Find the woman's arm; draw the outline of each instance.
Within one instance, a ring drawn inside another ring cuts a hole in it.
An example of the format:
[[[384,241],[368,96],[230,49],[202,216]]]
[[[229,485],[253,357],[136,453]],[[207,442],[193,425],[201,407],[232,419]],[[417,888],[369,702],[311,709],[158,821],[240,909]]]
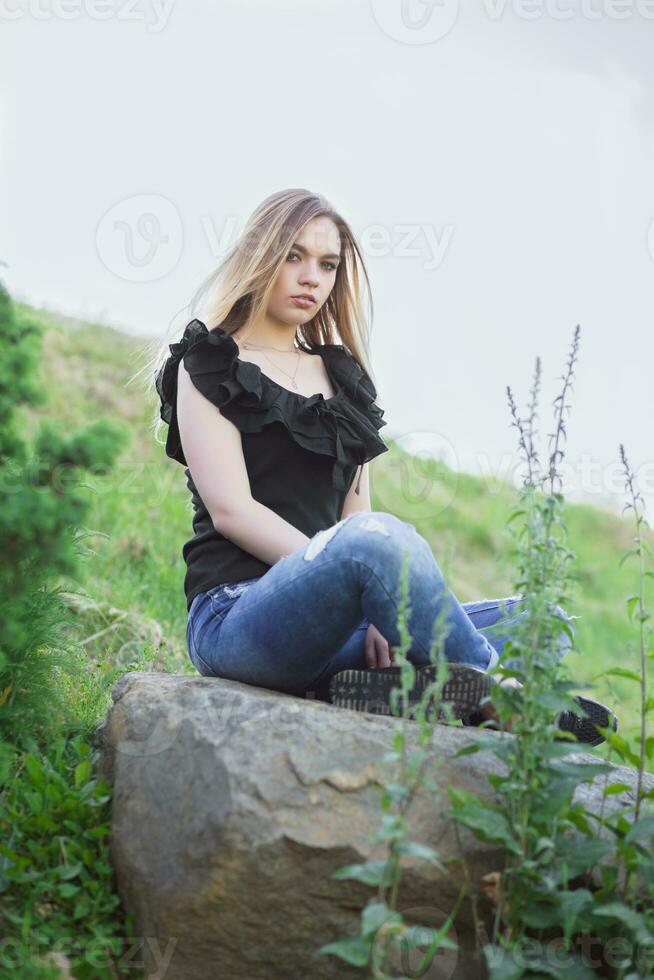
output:
[[[352,513],[363,511],[367,512],[371,511],[370,493],[369,486],[369,464],[365,463],[361,472],[361,479],[359,487],[359,494],[356,494],[355,489],[360,473],[359,467],[356,470],[352,484],[348,491],[345,499],[341,517],[343,519]]]
[[[214,524],[217,530],[244,550],[270,565],[274,564],[282,558],[307,544],[310,539],[304,534],[269,508],[250,497],[245,503],[224,516],[219,525]]]
[[[270,565],[306,544],[310,538],[265,506],[252,498],[239,429],[196,389],[182,361],[178,369],[177,404],[177,417],[182,447],[193,481],[217,531],[246,551]]]

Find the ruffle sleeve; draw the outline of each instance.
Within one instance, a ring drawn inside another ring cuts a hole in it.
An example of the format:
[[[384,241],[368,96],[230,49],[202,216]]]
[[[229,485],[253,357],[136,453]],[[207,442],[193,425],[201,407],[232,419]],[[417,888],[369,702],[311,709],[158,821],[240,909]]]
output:
[[[326,400],[321,392],[307,397],[280,386],[267,377],[257,365],[240,359],[238,346],[229,333],[217,327],[210,331],[202,321],[194,319],[187,326],[180,341],[169,345],[170,355],[155,377],[155,386],[160,399],[160,416],[169,426],[165,448],[168,456],[187,466],[180,440],[176,409],[178,365],[182,360],[196,388],[244,433],[260,432],[272,422],[281,422],[298,445],[309,451],[334,457],[332,482],[335,489],[346,491],[345,468],[360,466],[389,449],[377,432],[387,423],[376,400],[377,394],[371,379],[344,345],[328,344],[320,348],[336,390],[334,396]]]

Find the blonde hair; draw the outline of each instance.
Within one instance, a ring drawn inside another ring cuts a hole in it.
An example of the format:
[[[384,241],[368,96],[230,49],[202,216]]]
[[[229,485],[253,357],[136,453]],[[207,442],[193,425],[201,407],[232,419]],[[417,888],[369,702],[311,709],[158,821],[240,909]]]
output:
[[[274,193],[262,201],[250,217],[236,243],[216,268],[200,285],[192,297],[186,315],[189,320],[198,317],[210,330],[217,326],[230,333],[257,320],[265,313],[275,280],[299,232],[314,217],[326,215],[336,224],[341,240],[341,257],[333,288],[327,300],[312,319],[297,328],[298,341],[313,347],[331,343],[343,343],[374,382],[369,353],[369,340],[373,306],[369,280],[362,255],[349,224],[322,195],[303,189],[289,189]],[[167,337],[162,341],[146,347],[147,362],[129,381],[143,374],[147,390],[156,393],[153,380],[170,354],[169,344],[175,341]],[[157,408],[151,423],[156,441],[162,423],[157,396]],[[368,306],[367,315],[362,308],[362,283],[365,279]]]

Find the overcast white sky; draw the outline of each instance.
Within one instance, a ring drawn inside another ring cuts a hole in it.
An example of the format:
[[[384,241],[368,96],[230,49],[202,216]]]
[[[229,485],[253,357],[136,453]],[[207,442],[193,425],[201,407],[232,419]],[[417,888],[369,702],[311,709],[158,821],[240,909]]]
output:
[[[625,501],[618,446],[623,441],[654,522],[654,57],[654,0],[444,0],[429,4],[414,0],[227,0],[162,0],[0,0],[0,184],[2,277],[15,298],[107,322],[141,334],[163,334],[263,197],[278,189],[299,186],[321,191],[345,214],[362,244],[374,290],[373,365],[390,435],[401,437],[403,445],[437,453],[456,469],[511,478],[517,444],[506,401],[507,384],[524,412],[536,356],[542,359],[540,434],[551,431],[551,408],[578,323],[582,329],[568,428],[566,490],[569,497],[619,509]],[[419,518],[422,504],[408,500],[404,519]]]

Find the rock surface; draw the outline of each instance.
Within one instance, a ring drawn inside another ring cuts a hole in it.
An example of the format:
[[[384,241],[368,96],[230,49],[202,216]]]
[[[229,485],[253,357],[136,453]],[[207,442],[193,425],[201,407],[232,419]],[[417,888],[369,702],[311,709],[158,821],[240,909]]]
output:
[[[360,912],[375,891],[358,881],[330,879],[339,866],[387,857],[385,846],[369,842],[380,823],[379,783],[390,781],[391,769],[381,759],[392,748],[397,719],[352,711],[227,680],[147,672],[125,673],[112,692],[114,703],[98,733],[104,777],[113,784],[111,855],[123,904],[133,914],[147,977],[171,980],[282,980],[363,977],[364,972],[333,956],[315,956],[319,946],[360,933]],[[481,735],[476,729],[439,725],[434,730],[441,763],[435,775],[443,788],[440,803],[426,789],[418,794],[412,809],[410,838],[436,847],[449,872],[444,875],[423,859],[405,860],[398,905],[408,921],[440,926],[453,907],[463,882],[461,863],[447,863],[461,854],[453,826],[439,815],[450,805],[444,788],[450,784],[494,798],[487,774],[501,771],[501,762],[489,751],[453,759],[456,752]],[[474,937],[470,903],[463,901],[452,936],[460,950],[441,953],[425,976],[433,980],[480,978],[484,973],[474,956]],[[503,866],[502,852],[459,827],[459,837],[474,881]],[[600,781],[577,790],[589,808],[600,810]],[[635,773],[617,765],[608,780],[635,786]],[[604,799],[605,813],[622,808],[631,796],[628,792]],[[408,722],[409,746],[418,745],[418,724]],[[596,762],[596,756],[580,752],[570,758]],[[490,920],[492,908],[479,909]]]

